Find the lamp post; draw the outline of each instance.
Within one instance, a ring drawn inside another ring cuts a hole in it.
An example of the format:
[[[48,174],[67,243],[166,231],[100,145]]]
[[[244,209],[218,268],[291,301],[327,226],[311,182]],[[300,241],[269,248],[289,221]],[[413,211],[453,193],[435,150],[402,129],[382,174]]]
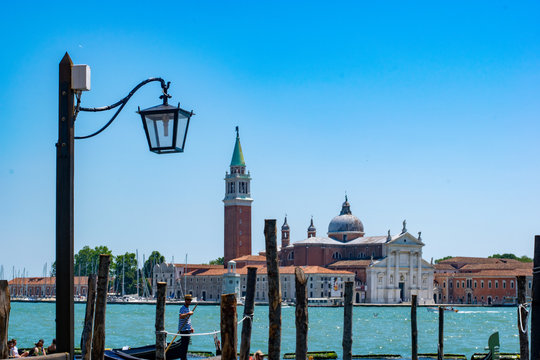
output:
[[[90,138],[97,135],[103,131],[113,122],[129,100],[138,89],[151,82],[161,82],[163,104],[144,110],[139,109],[150,151],[160,154],[168,153],[183,152],[190,120],[193,113],[167,104],[170,97],[168,93],[169,84],[160,78],[150,78],[138,84],[126,97],[111,105],[97,108],[88,108],[80,107],[80,91],[73,88],[72,74],[73,63],[67,52],[59,64],[59,125],[58,140],[56,144],[57,164],[56,201],[56,332],[57,348],[59,352],[68,352],[73,360],[74,352],[74,273],[73,269],[74,245],[74,140]],[[93,112],[110,110],[118,107],[116,112],[108,123],[95,133],[86,136],[74,137],[74,124],[78,111],[84,111]],[[74,100],[77,93],[77,107]],[[180,137],[181,144],[177,144]]]

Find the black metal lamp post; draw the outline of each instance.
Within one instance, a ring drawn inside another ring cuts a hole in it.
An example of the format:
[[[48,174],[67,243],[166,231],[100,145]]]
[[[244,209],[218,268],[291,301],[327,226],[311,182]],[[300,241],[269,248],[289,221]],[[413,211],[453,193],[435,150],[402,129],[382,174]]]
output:
[[[56,145],[57,158],[56,211],[56,329],[57,351],[70,353],[71,360],[74,356],[74,277],[73,264],[74,254],[74,140],[90,138],[97,135],[103,131],[113,122],[129,100],[138,89],[151,82],[161,82],[163,104],[144,110],[139,109],[150,150],[159,154],[166,153],[183,152],[190,119],[193,113],[179,108],[168,105],[169,96],[168,91],[170,83],[166,83],[162,78],[150,78],[138,84],[126,97],[111,105],[97,108],[88,108],[80,107],[80,92],[77,92],[77,105],[73,104],[76,92],[72,86],[72,70],[73,64],[67,52],[59,64],[59,133]],[[109,110],[118,108],[112,118],[101,129],[90,135],[74,137],[74,122],[79,111],[97,112]],[[182,131],[178,137],[178,128]],[[180,138],[181,144],[177,145]]]

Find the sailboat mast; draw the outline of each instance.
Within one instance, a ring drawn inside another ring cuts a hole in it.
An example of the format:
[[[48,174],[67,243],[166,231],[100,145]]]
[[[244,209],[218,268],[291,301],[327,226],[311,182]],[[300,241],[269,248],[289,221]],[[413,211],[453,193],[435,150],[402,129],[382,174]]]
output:
[[[125,294],[124,287],[124,274],[125,274],[124,270],[124,266],[125,262],[124,263],[125,257],[125,256],[121,259],[123,260],[122,263],[122,296],[126,295]]]

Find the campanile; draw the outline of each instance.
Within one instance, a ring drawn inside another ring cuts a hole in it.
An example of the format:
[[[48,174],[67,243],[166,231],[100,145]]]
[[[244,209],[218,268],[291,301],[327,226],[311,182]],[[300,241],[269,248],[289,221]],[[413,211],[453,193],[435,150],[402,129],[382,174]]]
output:
[[[226,268],[229,261],[235,258],[246,255],[251,255],[251,204],[253,200],[250,195],[250,173],[246,171],[246,167],[240,142],[238,126],[236,128],[236,139],[232,159],[230,165],[230,172],[226,172],[225,181],[224,215],[224,264]]]

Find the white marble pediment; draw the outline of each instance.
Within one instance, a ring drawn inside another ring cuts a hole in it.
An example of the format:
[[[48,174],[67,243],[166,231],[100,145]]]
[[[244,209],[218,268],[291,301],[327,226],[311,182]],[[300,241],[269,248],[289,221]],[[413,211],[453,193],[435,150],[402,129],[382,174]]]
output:
[[[405,232],[405,233],[393,238],[392,240],[387,243],[387,245],[414,245],[418,246],[418,245],[422,246],[426,245],[424,243],[414,236],[407,232]]]

